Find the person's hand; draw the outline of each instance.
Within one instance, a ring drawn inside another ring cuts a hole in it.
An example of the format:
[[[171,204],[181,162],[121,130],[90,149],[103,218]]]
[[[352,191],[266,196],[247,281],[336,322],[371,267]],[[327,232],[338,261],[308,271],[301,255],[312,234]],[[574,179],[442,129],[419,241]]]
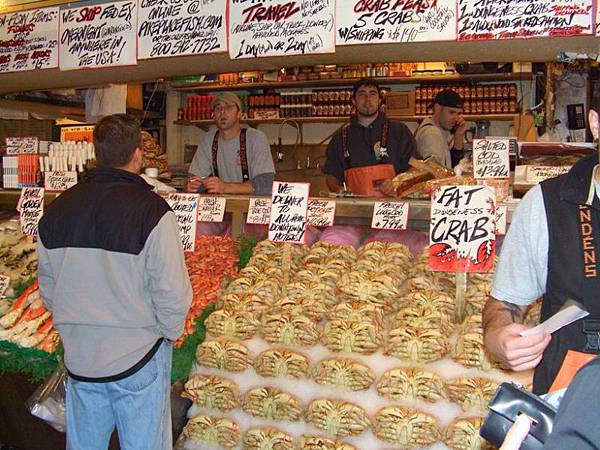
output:
[[[202,179],[202,183],[207,190],[208,193],[221,194],[226,193],[226,186],[227,184],[222,181],[219,177],[214,177],[209,177],[203,180]]]
[[[529,431],[531,426],[531,422],[528,416],[521,414],[516,419],[514,424],[508,431],[502,445],[499,450],[518,450],[526,437]]]
[[[377,186],[377,190],[378,190],[385,195],[390,197],[394,196],[395,191],[393,187],[392,181],[391,179],[387,179],[380,182]]]
[[[459,116],[455,125],[455,130],[454,135],[456,136],[454,137],[459,136],[464,138],[467,128],[467,123],[464,118],[463,116]]]
[[[190,177],[185,187],[185,192],[192,193],[196,193],[203,183],[202,179],[198,177]]]
[[[542,359],[543,352],[550,342],[551,335],[543,332],[529,336],[523,337],[519,333],[529,328],[525,325],[514,323],[509,325],[486,331],[484,334],[484,343],[486,348],[494,358],[508,368],[514,371],[521,371],[530,369],[536,367]]]

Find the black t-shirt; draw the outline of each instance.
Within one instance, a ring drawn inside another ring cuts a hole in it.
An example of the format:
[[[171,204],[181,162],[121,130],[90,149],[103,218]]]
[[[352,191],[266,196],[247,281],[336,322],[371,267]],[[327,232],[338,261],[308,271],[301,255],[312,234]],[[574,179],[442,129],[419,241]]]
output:
[[[405,124],[390,120],[386,149],[389,156],[375,154],[375,144],[381,142],[384,123],[386,119],[384,115],[380,113],[375,121],[368,126],[364,126],[353,116],[348,131],[348,144],[349,161],[346,160],[342,146],[342,132],[341,128],[334,134],[326,150],[326,160],[323,170],[325,174],[332,175],[342,182],[345,180],[344,173],[345,169],[382,164],[392,164],[397,174],[407,170],[410,157],[415,153],[416,145],[413,135]]]

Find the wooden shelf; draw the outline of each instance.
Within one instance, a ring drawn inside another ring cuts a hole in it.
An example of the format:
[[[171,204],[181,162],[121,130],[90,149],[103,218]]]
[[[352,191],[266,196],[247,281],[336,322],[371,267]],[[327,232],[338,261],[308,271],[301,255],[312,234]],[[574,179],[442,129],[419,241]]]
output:
[[[286,81],[251,83],[243,83],[228,85],[222,85],[215,82],[208,82],[184,85],[170,85],[174,89],[180,91],[205,92],[245,90],[318,87],[349,86],[359,80],[359,78],[344,78],[340,79],[326,79],[299,81]],[[456,74],[448,75],[429,75],[405,77],[373,77],[382,85],[412,84],[446,82],[491,81],[499,82],[519,80],[530,80],[534,76],[530,73],[494,73],[492,74],[474,74],[460,75]]]
[[[251,126],[255,126],[263,124],[280,124],[285,120],[292,120],[301,124],[306,123],[342,123],[350,121],[350,116],[345,116],[341,117],[302,117],[296,118],[258,119],[246,119],[241,121]],[[497,121],[510,121],[519,116],[516,114],[480,114],[478,115],[464,115],[465,120],[470,121],[482,120]],[[204,127],[212,125],[215,122],[211,119],[200,120],[184,121],[179,120],[174,122],[175,125]],[[387,116],[391,119],[403,121],[416,121],[424,119],[429,116],[420,115],[418,116]]]
[[[85,109],[80,107],[66,106],[42,103],[21,101],[4,99],[0,99],[0,108],[14,109],[26,111],[30,113],[52,116],[59,118],[64,118],[64,117],[76,120],[81,120],[85,121]]]

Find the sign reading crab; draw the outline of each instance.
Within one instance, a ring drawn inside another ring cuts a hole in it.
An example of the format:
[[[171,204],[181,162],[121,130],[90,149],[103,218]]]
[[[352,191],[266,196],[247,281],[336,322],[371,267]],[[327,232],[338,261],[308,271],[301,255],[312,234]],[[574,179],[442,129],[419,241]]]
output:
[[[462,272],[488,272],[493,266],[495,243],[495,219],[496,205],[494,193],[491,188],[484,186],[444,186],[432,193],[429,258],[429,265],[433,271]]]

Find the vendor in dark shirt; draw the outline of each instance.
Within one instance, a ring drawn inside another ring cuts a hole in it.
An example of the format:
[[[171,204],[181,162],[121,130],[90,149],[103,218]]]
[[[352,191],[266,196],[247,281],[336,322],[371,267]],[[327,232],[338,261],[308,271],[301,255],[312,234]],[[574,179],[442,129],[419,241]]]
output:
[[[326,175],[326,181],[329,189],[333,192],[339,192],[345,189],[355,194],[373,197],[391,196],[393,192],[391,180],[395,175],[408,170],[408,161],[415,151],[416,145],[412,133],[403,123],[391,121],[380,112],[381,98],[379,85],[374,79],[363,78],[354,85],[353,100],[356,110],[356,114],[351,121],[335,133],[326,150],[327,159],[323,171]]]

